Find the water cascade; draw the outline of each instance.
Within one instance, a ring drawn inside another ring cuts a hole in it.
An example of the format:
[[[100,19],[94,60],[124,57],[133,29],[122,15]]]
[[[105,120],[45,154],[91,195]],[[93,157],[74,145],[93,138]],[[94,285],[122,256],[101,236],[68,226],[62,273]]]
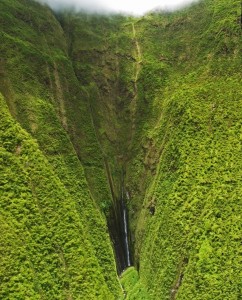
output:
[[[114,200],[114,204],[110,211],[110,216],[108,219],[108,223],[110,235],[112,239],[116,258],[117,271],[119,275],[128,267],[132,265],[132,254],[130,250],[130,241],[129,222],[127,206],[127,201],[130,201],[130,196],[128,192],[125,188],[124,177],[123,179],[123,175],[120,181],[119,192],[119,196],[115,196],[113,192]]]
[[[124,255],[125,259],[125,267],[129,267],[131,264],[131,260],[129,244],[129,239],[128,232],[129,234],[128,227],[128,218],[127,213],[126,200],[124,191],[124,187],[122,185],[121,200],[122,217],[123,225],[122,223],[123,235],[124,251],[125,251]],[[128,193],[125,194],[128,196]]]

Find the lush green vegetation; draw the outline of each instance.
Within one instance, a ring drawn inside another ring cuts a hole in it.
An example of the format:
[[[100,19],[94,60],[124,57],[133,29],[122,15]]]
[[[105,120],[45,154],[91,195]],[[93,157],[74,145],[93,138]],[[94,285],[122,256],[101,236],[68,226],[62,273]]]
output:
[[[110,281],[106,278],[111,274],[105,274],[106,270],[112,271],[113,262],[105,252],[106,245],[97,253],[96,248],[100,239],[100,243],[108,242],[108,238],[105,232],[105,226],[100,220],[98,225],[104,229],[101,237],[95,232],[96,224],[92,224],[91,230],[86,224],[85,214],[87,209],[90,214],[95,213],[94,209],[90,210],[90,203],[83,207],[71,195],[71,191],[63,183],[39,149],[37,144],[10,116],[1,95],[1,215],[1,267],[0,271],[1,283],[0,295],[2,299],[58,299],[81,299],[85,298],[94,299],[114,299],[114,291],[119,289],[114,284],[115,273]],[[84,181],[82,185],[82,198],[90,202],[90,196],[85,195],[87,188]],[[101,254],[106,263],[105,272],[99,260]],[[90,222],[94,223],[93,216],[89,216]],[[75,161],[71,156],[68,163]],[[67,170],[62,168],[63,173]],[[96,244],[92,243],[94,238]]]
[[[205,1],[178,13],[159,15],[149,15],[137,22],[136,26],[143,56],[143,66],[140,76],[140,103],[143,107],[136,133],[137,148],[136,157],[129,167],[130,188],[136,200],[129,205],[134,214],[135,242],[135,255],[140,271],[140,278],[147,288],[152,299],[239,299],[241,295],[241,251],[239,247],[241,231],[241,178],[242,173],[241,146],[242,95],[241,84],[241,57],[239,53],[239,46],[241,41],[239,17],[240,13],[239,1],[224,2],[218,1]],[[142,115],[146,108],[146,120]],[[153,95],[148,91],[151,84]]]
[[[152,13],[141,18],[88,15],[67,11],[55,14],[47,7],[30,0],[0,0],[0,118],[0,197],[0,230],[0,299],[86,299],[181,300],[238,300],[242,294],[241,265],[242,161],[241,157],[242,121],[241,55],[240,51],[241,37],[240,0],[204,0],[180,11],[169,13]],[[112,235],[112,227],[116,214],[121,173],[126,170],[125,185],[131,196],[128,206],[135,267],[127,268],[118,281],[112,246],[107,228],[107,222]]]
[[[14,207],[5,206],[0,213],[17,214],[22,212],[25,219],[36,220],[35,229],[35,236],[47,235],[50,255],[47,259],[53,272],[48,269],[46,261],[37,273],[39,263],[49,253],[37,245],[42,242],[27,240],[19,243],[28,246],[28,250],[16,249],[17,253],[24,251],[27,268],[22,267],[19,276],[27,276],[31,267],[33,275],[37,271],[36,277],[32,283],[34,296],[29,296],[30,299],[41,297],[47,299],[84,298],[117,299],[122,292],[117,277],[113,252],[104,215],[98,208],[111,202],[101,153],[92,124],[85,94],[80,88],[69,58],[63,30],[53,14],[49,9],[31,1],[0,1],[1,41],[1,70],[0,89],[12,114],[18,121],[34,138],[28,137],[30,141],[36,139],[42,154],[48,164],[48,169],[40,160],[32,158],[31,168],[38,167],[40,174],[31,179],[31,184],[21,179],[24,174],[21,170],[24,166],[15,167],[8,161],[2,166],[8,177],[2,183],[9,201],[15,201]],[[6,274],[3,269],[1,284],[8,284],[0,289],[4,294],[0,298],[15,299],[18,292],[20,299],[25,299],[27,287],[20,280],[18,291],[11,283],[13,274]],[[1,119],[1,137],[12,145],[9,156],[17,149],[21,149],[21,138],[14,137],[19,134],[12,127],[6,136],[3,135],[8,128],[9,116]],[[36,214],[24,209],[25,202],[15,190],[21,183],[10,183],[19,180],[29,190],[28,201],[36,210]],[[47,200],[52,205],[53,223],[45,223],[41,214],[37,215],[36,199],[44,199],[42,205],[47,211],[43,211],[43,215],[48,214]],[[16,258],[16,269],[18,258],[13,253],[10,260],[6,259],[6,269],[10,269]],[[16,248],[8,240],[8,235],[2,236],[9,248]],[[23,236],[28,231],[23,222],[19,226]],[[86,177],[78,156],[84,162],[88,169]],[[30,148],[27,156],[34,155],[35,149]],[[65,263],[71,274],[63,272]],[[87,159],[91,148],[92,150],[91,162]],[[32,172],[29,168],[26,177],[32,176]],[[55,231],[58,244],[52,237]],[[15,230],[15,224],[6,223]],[[34,185],[38,185],[38,195],[34,196],[37,190]],[[62,208],[62,201],[68,206]],[[91,178],[88,183],[85,177]],[[5,145],[0,145],[7,151]],[[33,185],[33,190],[27,186]],[[88,188],[88,184],[93,188]]]
[[[122,274],[120,278],[120,281],[123,287],[125,296],[125,299],[132,300],[147,300],[151,299],[141,280],[139,279],[139,275],[137,270],[133,267],[128,267]]]

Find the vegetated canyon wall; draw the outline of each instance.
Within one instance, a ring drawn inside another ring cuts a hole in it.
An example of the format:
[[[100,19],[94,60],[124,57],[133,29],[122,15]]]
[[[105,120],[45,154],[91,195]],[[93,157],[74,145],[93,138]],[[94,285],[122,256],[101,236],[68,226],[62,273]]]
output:
[[[241,253],[238,247],[241,228],[241,152],[241,133],[242,101],[240,67],[242,62],[239,47],[241,40],[241,26],[239,1],[228,2],[222,1],[202,1],[197,5],[180,12],[162,17],[158,16],[148,16],[137,23],[138,40],[141,48],[143,66],[140,73],[139,90],[150,109],[137,141],[142,141],[137,155],[127,170],[128,178],[134,179],[130,187],[131,195],[136,201],[130,203],[130,221],[138,219],[135,225],[135,255],[140,273],[140,279],[147,288],[152,299],[181,299],[239,299],[241,294],[240,275],[241,270],[239,257]],[[147,178],[148,188],[144,184],[144,177]]]
[[[0,1],[1,41],[1,101],[7,103],[11,116],[6,112],[6,108],[1,104],[1,148],[2,152],[1,175],[1,213],[4,230],[1,236],[1,256],[3,260],[1,267],[1,299],[26,299],[26,297],[33,299],[41,297],[47,299],[118,299],[122,292],[118,279],[113,251],[104,214],[99,208],[99,199],[103,199],[108,203],[111,199],[100,148],[96,139],[86,95],[80,86],[73,69],[72,63],[68,55],[68,48],[63,30],[56,18],[50,10],[32,1]],[[79,157],[83,159],[89,171],[88,175],[94,177],[94,182],[88,181]],[[19,122],[13,121],[13,117]]]
[[[240,77],[241,59],[239,46],[241,37],[240,1],[204,1],[178,12],[161,14],[149,14],[141,18],[77,14],[69,11],[55,14],[48,8],[29,0],[2,0],[0,4],[1,43],[0,78],[1,106],[1,215],[2,221],[1,252],[4,258],[1,267],[1,298],[11,298],[94,299],[122,299],[123,295],[116,273],[122,269],[123,249],[118,253],[121,216],[119,202],[121,190],[125,188],[130,227],[129,240],[134,264],[139,273],[133,268],[127,269],[121,280],[127,299],[238,299],[241,294],[240,280],[241,186],[241,81]]]

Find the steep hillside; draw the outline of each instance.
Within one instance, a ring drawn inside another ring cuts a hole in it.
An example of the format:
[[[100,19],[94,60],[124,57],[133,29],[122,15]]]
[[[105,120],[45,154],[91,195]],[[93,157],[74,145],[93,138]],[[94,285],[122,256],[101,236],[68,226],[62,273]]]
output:
[[[241,298],[241,253],[242,173],[241,144],[242,135],[241,40],[241,9],[239,0],[205,0],[179,11],[171,13],[152,13],[140,18],[116,15],[110,16],[89,15],[68,11],[55,13],[47,7],[30,0],[1,0],[0,5],[0,89],[1,111],[0,138],[1,164],[0,187],[1,202],[0,207],[1,228],[0,299],[69,299],[190,300],[236,300]],[[129,265],[126,258],[124,240],[130,244],[131,260],[134,266],[123,272],[119,280],[117,274]],[[128,208],[128,227],[123,229],[124,205]],[[124,231],[129,227],[128,235],[124,236]]]
[[[142,55],[142,68],[139,81],[140,99],[149,111],[145,121],[141,113],[137,138],[137,155],[128,168],[129,186],[135,200],[130,203],[130,218],[134,229],[135,258],[140,271],[140,279],[148,289],[152,299],[241,299],[241,251],[240,247],[242,202],[241,193],[242,166],[241,151],[242,92],[241,87],[241,55],[240,51],[241,37],[239,1],[205,1],[195,6],[177,13],[165,15],[150,15],[136,22],[136,28]],[[129,299],[140,299],[134,296]],[[144,183],[148,181],[148,189]]]
[[[28,202],[38,211],[35,198],[45,201],[41,205],[48,210],[47,202],[54,206],[48,218],[53,214],[57,220],[50,224],[33,212],[29,213],[21,199],[20,194],[15,194],[19,184],[11,184],[12,177],[24,183],[21,168],[28,168],[27,178],[33,173],[25,164],[15,168],[8,162],[3,167],[3,173],[7,167],[9,179],[1,178],[3,191],[6,191],[7,201],[17,201],[16,206],[5,205],[1,210],[1,214],[9,214],[12,218],[6,223],[14,229],[18,225],[23,234],[35,226],[36,238],[41,238],[42,233],[48,236],[48,246],[55,256],[55,260],[48,258],[53,271],[48,271],[47,263],[40,268],[39,263],[48,252],[44,251],[32,242],[21,242],[29,246],[24,260],[36,275],[36,283],[33,282],[33,289],[36,297],[63,299],[69,297],[82,299],[88,297],[93,299],[118,298],[121,292],[117,277],[114,256],[108,233],[105,217],[98,208],[100,198],[107,203],[111,199],[100,151],[84,94],[79,86],[69,59],[63,30],[53,14],[48,8],[31,1],[0,1],[1,41],[1,68],[0,89],[12,114],[26,131],[37,141],[42,154],[48,164],[48,168],[33,157],[31,165],[39,168],[39,175],[25,184],[29,194]],[[19,133],[10,128],[7,117],[1,120],[1,133],[5,139],[0,146],[17,160],[15,153],[21,150],[21,139],[14,137]],[[89,190],[83,169],[78,157],[82,157],[87,165],[90,164],[83,154],[86,148],[91,149],[95,154],[95,159],[91,165],[95,174],[95,185]],[[5,293],[2,297],[16,299],[14,295],[16,285],[11,286],[10,280],[17,274],[6,274],[3,269],[1,284],[10,285],[1,287],[1,291]],[[23,222],[18,224],[18,215],[23,214],[24,221],[32,220],[28,230]],[[24,300],[26,287],[16,283],[19,287],[19,292]],[[6,269],[12,269],[8,264],[18,260],[13,253],[12,260],[6,262]],[[24,276],[28,275],[28,270],[23,267],[19,272]],[[27,151],[27,156],[34,155],[36,147]],[[73,270],[64,274],[63,267]],[[6,149],[8,142],[12,144],[11,149]],[[69,208],[62,207],[63,200]],[[44,279],[38,279],[38,272]],[[9,129],[8,136],[3,135]],[[56,230],[56,239],[52,236]],[[52,282],[46,276],[52,276]],[[38,195],[35,190],[38,184]],[[53,174],[49,176],[49,168]],[[13,141],[7,141],[12,137]],[[61,230],[60,235],[57,230]]]
[[[116,299],[118,294],[118,283],[115,279],[115,274],[105,273],[114,271],[113,261],[108,257],[112,252],[105,244],[108,240],[105,230],[105,225],[99,216],[99,229],[95,229],[98,224],[93,224],[92,228],[88,227],[86,223],[84,210],[88,210],[90,214],[96,213],[95,209],[90,210],[90,204],[81,206],[71,194],[71,190],[67,188],[39,149],[36,143],[10,116],[1,95],[1,210],[1,267],[0,271],[1,283],[0,295],[2,299],[59,299]],[[85,181],[80,166],[79,181],[82,186],[81,195],[83,201],[90,202]],[[75,165],[75,157],[70,151],[69,162]],[[98,254],[96,248],[98,244],[103,245]],[[95,222],[94,217],[90,216],[91,222]],[[104,231],[98,232],[102,227]]]

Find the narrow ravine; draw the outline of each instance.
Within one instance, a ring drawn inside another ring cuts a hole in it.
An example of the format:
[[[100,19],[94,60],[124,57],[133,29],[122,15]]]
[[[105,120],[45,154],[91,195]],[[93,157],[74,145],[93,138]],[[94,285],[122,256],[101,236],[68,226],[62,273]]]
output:
[[[130,241],[129,220],[127,202],[131,200],[128,192],[125,186],[125,171],[123,167],[122,170],[121,175],[118,183],[116,183],[117,191],[119,196],[117,197],[114,192],[112,193],[113,199],[113,207],[111,208],[109,222],[109,228],[110,234],[112,239],[115,252],[117,268],[118,273],[120,274],[128,267],[132,266],[132,254]],[[141,49],[138,41],[136,32],[135,23],[131,23],[132,36],[133,48],[133,54],[135,59],[133,67],[133,96],[130,105],[130,112],[131,130],[130,145],[132,145],[135,133],[136,127],[137,102],[138,100],[138,83],[139,75],[141,70],[142,58]],[[112,187],[112,178],[109,178],[109,182],[111,190],[115,190],[115,187]]]
[[[126,56],[120,56],[120,50],[118,45],[117,52],[114,56],[110,55],[113,52],[108,49],[100,53],[95,50],[95,54],[101,55],[102,59],[107,65],[115,63],[114,67],[104,74],[104,79],[98,76],[93,78],[100,93],[100,97],[98,100],[103,104],[97,107],[94,106],[92,100],[95,94],[89,87],[82,88],[88,101],[87,102],[88,110],[91,118],[90,123],[102,157],[106,177],[109,188],[110,198],[106,200],[106,194],[99,200],[106,204],[105,209],[105,213],[116,261],[116,265],[117,273],[120,274],[133,263],[131,236],[129,225],[129,219],[128,204],[130,196],[125,185],[125,166],[132,158],[133,153],[132,150],[134,144],[137,127],[137,115],[139,108],[138,102],[139,98],[139,83],[140,73],[142,66],[142,59],[141,46],[138,39],[139,33],[138,23],[135,20],[127,23],[127,37],[129,38],[130,48]],[[129,92],[124,86],[124,81],[122,76],[119,72],[127,73],[130,69],[130,76],[126,79],[130,81]],[[90,65],[95,65],[97,70],[100,68],[99,61],[89,61]],[[110,81],[109,72],[116,72],[115,78]],[[114,128],[110,129],[107,119],[115,123]],[[110,96],[115,99],[112,103],[108,100]],[[118,96],[122,89],[122,97]],[[127,122],[123,124],[123,117]],[[83,70],[79,70],[80,74]]]

